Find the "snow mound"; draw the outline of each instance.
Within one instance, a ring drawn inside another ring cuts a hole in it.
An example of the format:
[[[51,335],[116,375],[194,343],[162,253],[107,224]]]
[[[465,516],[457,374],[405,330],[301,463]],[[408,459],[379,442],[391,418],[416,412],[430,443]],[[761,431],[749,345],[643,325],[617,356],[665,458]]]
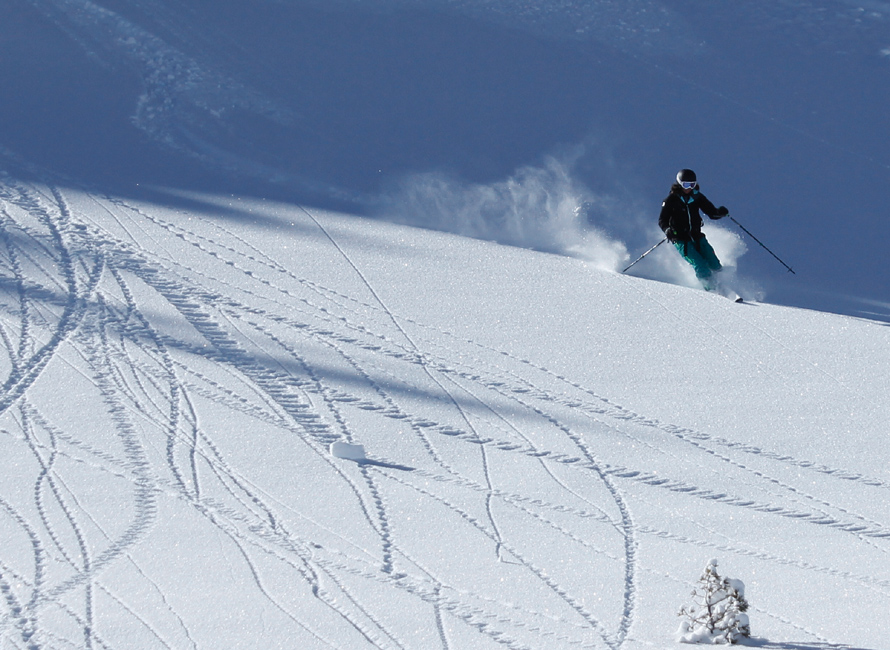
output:
[[[330,454],[336,458],[358,461],[366,460],[365,450],[363,446],[358,444],[353,444],[342,442],[335,442],[330,445]]]

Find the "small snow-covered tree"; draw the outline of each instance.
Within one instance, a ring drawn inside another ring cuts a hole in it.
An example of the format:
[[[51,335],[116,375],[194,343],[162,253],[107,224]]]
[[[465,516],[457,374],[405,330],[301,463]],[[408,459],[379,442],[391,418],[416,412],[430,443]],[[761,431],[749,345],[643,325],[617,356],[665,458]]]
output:
[[[693,604],[680,608],[679,615],[684,618],[678,631],[678,642],[685,643],[729,644],[737,643],[741,638],[750,636],[750,623],[746,612],[748,604],[744,596],[744,585],[742,581],[721,577],[717,571],[717,560],[711,560],[706,567],[698,583],[692,593]]]

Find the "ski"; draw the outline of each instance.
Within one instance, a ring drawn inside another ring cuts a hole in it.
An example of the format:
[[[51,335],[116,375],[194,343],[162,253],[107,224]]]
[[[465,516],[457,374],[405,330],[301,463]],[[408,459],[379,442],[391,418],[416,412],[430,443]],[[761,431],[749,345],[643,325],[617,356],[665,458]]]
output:
[[[707,292],[712,293],[733,301],[733,302],[740,303],[744,302],[743,297],[732,289],[719,283],[713,283],[710,288],[704,287]]]

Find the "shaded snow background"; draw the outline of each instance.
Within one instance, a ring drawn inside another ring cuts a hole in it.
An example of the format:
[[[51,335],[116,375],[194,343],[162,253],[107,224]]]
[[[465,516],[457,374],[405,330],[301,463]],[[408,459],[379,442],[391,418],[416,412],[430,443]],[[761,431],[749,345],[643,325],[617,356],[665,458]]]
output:
[[[783,649],[883,648],[881,620],[890,587],[887,452],[888,297],[885,276],[887,4],[832,2],[409,2],[9,0],[0,30],[0,67],[6,99],[0,106],[0,455],[0,644],[12,648],[653,648],[673,645],[679,609],[709,558],[746,584],[755,645]],[[795,277],[730,225],[710,223],[708,232],[741,292],[762,301],[741,305],[695,290],[689,270],[664,246],[627,276],[613,272],[658,240],[657,211],[677,168],[695,167],[707,192],[795,267]],[[366,463],[333,457],[332,444],[363,445]]]
[[[503,240],[511,244],[570,253],[589,247],[588,228],[606,238],[604,265],[623,246],[632,258],[658,240],[652,225],[677,168],[696,168],[704,190],[798,271],[794,277],[757,245],[739,269],[755,295],[786,304],[885,318],[889,301],[885,279],[888,189],[888,6],[879,2],[752,2],[742,6],[675,0],[664,2],[477,2],[472,0],[191,2],[186,4],[162,1],[11,0],[0,36],[0,70],[9,99],[0,108],[0,137],[7,150],[48,172],[102,191],[169,202],[157,188],[218,193],[237,192],[401,220],[417,199],[447,181],[449,202],[482,190],[501,195],[504,185],[549,175],[548,203],[490,205],[474,219],[410,214],[410,222],[478,237],[502,231],[505,215],[514,215]],[[666,249],[634,273],[674,282]],[[550,206],[579,201],[595,207],[574,224]],[[389,209],[399,189],[410,199],[403,209]],[[553,159],[565,169],[551,175]]]

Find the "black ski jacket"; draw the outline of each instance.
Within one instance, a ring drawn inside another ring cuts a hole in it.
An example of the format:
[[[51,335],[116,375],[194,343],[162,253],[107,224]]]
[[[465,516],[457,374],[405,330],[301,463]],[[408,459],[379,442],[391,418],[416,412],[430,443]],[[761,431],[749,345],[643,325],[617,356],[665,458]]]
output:
[[[670,193],[663,203],[659,219],[659,226],[666,235],[670,241],[697,241],[703,236],[702,231],[703,220],[699,212],[703,212],[712,219],[720,219],[728,214],[728,210],[724,207],[716,208],[711,201],[696,188],[690,194],[686,195],[679,184],[675,183],[671,188]]]

